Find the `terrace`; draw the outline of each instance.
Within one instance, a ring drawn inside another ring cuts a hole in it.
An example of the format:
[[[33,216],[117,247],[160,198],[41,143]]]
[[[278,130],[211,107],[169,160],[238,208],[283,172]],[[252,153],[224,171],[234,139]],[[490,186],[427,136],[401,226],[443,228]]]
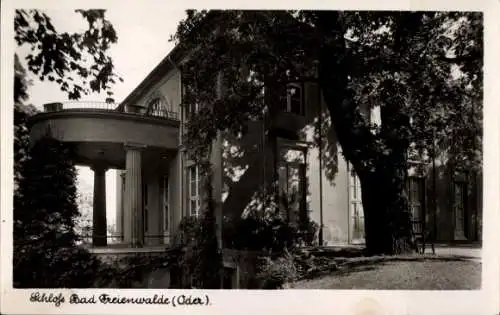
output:
[[[73,149],[74,154],[73,158],[76,165],[89,166],[94,172],[93,219],[91,242],[92,247],[108,247],[108,243],[113,247],[124,248],[146,243],[152,245],[165,243],[164,236],[156,236],[156,240],[144,240],[155,236],[141,235],[137,222],[142,220],[141,188],[143,181],[149,180],[146,169],[153,167],[156,175],[166,173],[176,165],[174,161],[178,150],[179,138],[179,116],[177,112],[158,107],[149,108],[144,106],[126,104],[119,106],[117,104],[101,102],[57,102],[44,105],[44,111],[33,116],[29,123],[32,142],[45,136],[49,136],[67,144]],[[122,213],[123,224],[118,231],[119,237],[107,238],[105,174],[108,169],[126,170],[125,174],[127,185],[125,189]]]

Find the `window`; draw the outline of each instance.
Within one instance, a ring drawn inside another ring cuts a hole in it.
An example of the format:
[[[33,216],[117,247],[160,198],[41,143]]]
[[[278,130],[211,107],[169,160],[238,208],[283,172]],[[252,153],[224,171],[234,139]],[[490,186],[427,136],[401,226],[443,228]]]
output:
[[[455,237],[458,239],[465,239],[465,214],[466,208],[467,188],[465,182],[454,182],[453,187],[453,191],[454,195],[453,200],[453,209],[455,217]]]
[[[407,184],[407,191],[409,207],[410,207],[411,217],[414,233],[418,234],[423,232],[423,224],[425,220],[424,215],[424,202],[425,198],[424,189],[424,179],[417,177],[409,177]]]
[[[185,121],[187,121],[196,114],[199,110],[198,102],[193,104],[185,104]]]
[[[148,114],[154,116],[163,116],[163,112],[165,111],[164,104],[162,104],[162,102],[160,98],[154,98],[148,105]]]
[[[364,242],[365,235],[364,226],[364,214],[362,200],[362,193],[361,184],[359,179],[356,173],[352,170],[352,166],[349,165],[350,172],[349,177],[349,203],[352,229],[351,230],[351,243],[360,243]]]
[[[281,151],[282,155],[282,160],[280,163],[278,171],[279,175],[279,188],[283,210],[284,214],[289,221],[294,222],[301,220],[306,213],[306,175],[305,152],[299,149],[292,149],[286,148]]]
[[[197,92],[197,88],[195,84],[195,82],[189,83],[183,81],[182,87],[183,113],[184,118],[183,118],[186,122],[195,114],[199,111],[199,104],[197,103],[193,103],[193,97]],[[186,100],[191,100],[191,102],[186,102]]]
[[[144,231],[147,232],[148,230],[148,186],[147,184],[143,184],[142,186],[142,190],[143,208],[143,214],[144,222],[143,220],[144,227]]]
[[[122,192],[125,193],[126,189],[126,175],[127,174],[123,173],[119,176],[121,176],[122,184]]]
[[[282,101],[283,108],[281,109],[285,112],[292,113],[299,115],[304,115],[303,96],[303,89],[301,84],[295,83],[291,83],[287,85],[286,92],[286,99]]]
[[[168,180],[168,176],[165,175],[163,178],[163,205],[164,225],[164,230],[165,234],[168,234],[169,230],[169,193],[168,184],[169,186]]]
[[[198,166],[192,166],[188,168],[188,185],[189,183],[188,192],[188,211],[189,215],[194,216],[198,216],[200,211],[200,203],[201,205],[200,196],[200,174]]]

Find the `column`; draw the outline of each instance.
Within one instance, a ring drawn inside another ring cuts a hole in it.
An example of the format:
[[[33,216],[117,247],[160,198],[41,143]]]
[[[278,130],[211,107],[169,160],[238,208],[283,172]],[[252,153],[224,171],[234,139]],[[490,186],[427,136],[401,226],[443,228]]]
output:
[[[144,243],[144,237],[142,203],[142,183],[141,164],[143,146],[126,144],[125,146],[126,156],[126,165],[125,186],[123,228],[124,236],[124,242],[129,244],[133,247],[141,247]]]
[[[168,205],[170,214],[169,219],[169,224],[168,228],[169,234],[169,239],[172,240],[172,237],[176,232],[180,222],[183,216],[183,207],[185,207],[183,200],[187,195],[187,191],[182,170],[182,158],[181,153],[182,152],[178,151],[173,159],[169,162],[169,166],[168,181],[170,183],[169,190],[170,190],[169,195]]]
[[[122,243],[123,239],[123,221],[124,201],[123,203],[124,197],[125,172],[119,170],[117,176],[117,198],[116,203],[117,201],[116,214],[116,240]]]
[[[93,205],[93,229],[92,240],[93,246],[107,246],[107,233],[106,210],[106,181],[105,174],[107,170],[103,165],[96,164],[91,168],[94,172],[94,182]]]

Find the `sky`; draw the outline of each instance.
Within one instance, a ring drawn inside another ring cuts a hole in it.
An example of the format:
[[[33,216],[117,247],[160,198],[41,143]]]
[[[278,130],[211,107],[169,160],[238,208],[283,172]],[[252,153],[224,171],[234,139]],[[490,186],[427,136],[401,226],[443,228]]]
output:
[[[117,102],[122,101],[153,69],[169,52],[175,46],[168,40],[175,32],[178,23],[185,15],[184,10],[180,8],[169,9],[168,3],[152,2],[148,5],[134,5],[130,3],[126,6],[117,4],[112,7],[107,3],[106,8],[106,15],[116,30],[118,37],[118,41],[110,50],[110,55],[114,61],[116,72],[124,79],[123,83],[119,82],[113,87],[114,97]],[[42,82],[31,76],[33,84],[29,89],[29,99],[27,103],[33,104],[36,108],[42,109],[44,103],[60,101],[68,101],[67,95],[60,90],[57,84],[50,82]],[[50,16],[56,29],[61,32],[72,32],[86,29],[86,21],[72,9],[67,8],[51,9],[43,10]],[[116,170],[109,170],[106,174],[107,214],[108,224],[115,222],[116,214]],[[78,173],[78,193],[93,193],[93,172],[87,167],[77,167]],[[106,94],[91,94],[82,97],[81,101],[105,101]],[[27,53],[27,49],[16,49],[22,60]]]

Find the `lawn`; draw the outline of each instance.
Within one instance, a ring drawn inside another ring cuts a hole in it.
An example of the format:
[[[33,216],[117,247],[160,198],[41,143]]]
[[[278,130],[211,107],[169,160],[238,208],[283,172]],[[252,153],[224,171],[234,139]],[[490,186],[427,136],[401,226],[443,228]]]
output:
[[[339,269],[313,279],[298,281],[292,286],[297,289],[372,289],[395,290],[468,290],[481,289],[481,261],[454,257],[430,257],[415,256],[411,257],[363,257],[340,260]]]

